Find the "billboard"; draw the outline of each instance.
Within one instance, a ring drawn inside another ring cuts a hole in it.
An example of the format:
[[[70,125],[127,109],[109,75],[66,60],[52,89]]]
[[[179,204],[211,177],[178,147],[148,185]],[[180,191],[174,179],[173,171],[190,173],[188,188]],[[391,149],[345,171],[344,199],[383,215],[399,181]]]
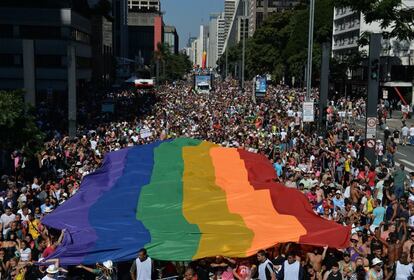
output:
[[[195,86],[199,84],[203,84],[206,83],[211,86],[212,86],[211,79],[211,75],[195,75]]]
[[[264,77],[260,76],[257,76],[255,80],[255,96],[258,97],[263,97],[266,95],[267,87],[267,79],[264,75]]]
[[[303,122],[314,122],[314,114],[315,116],[314,109],[314,102],[313,100],[309,102],[304,102],[303,105]]]

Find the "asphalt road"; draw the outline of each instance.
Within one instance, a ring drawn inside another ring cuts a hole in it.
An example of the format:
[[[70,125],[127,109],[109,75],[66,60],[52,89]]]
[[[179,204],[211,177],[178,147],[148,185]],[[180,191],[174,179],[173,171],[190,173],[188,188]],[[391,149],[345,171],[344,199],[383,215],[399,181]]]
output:
[[[398,145],[396,155],[395,157],[396,165],[404,164],[408,172],[414,172],[414,146],[406,146]],[[394,112],[395,118],[387,120],[387,124],[391,132],[396,128],[401,131],[402,124],[400,119],[401,113],[399,112]],[[377,125],[377,139],[384,139],[384,134],[382,129]],[[357,125],[360,127],[365,127],[365,120],[357,121]],[[409,128],[414,123],[414,119],[410,119],[406,122]]]

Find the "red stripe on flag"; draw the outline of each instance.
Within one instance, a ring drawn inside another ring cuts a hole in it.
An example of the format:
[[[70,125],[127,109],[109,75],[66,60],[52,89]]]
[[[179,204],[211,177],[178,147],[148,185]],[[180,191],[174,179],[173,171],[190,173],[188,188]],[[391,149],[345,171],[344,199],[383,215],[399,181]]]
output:
[[[315,214],[306,197],[298,190],[288,188],[274,181],[276,174],[274,169],[270,162],[263,155],[255,154],[239,149],[240,156],[244,161],[250,183],[255,189],[267,189],[270,191],[273,205],[276,211],[281,214],[291,215],[297,218],[307,231],[306,235],[301,236],[299,243],[320,246],[327,246],[335,248],[345,248],[349,246],[351,228],[340,225],[332,221],[326,220]]]

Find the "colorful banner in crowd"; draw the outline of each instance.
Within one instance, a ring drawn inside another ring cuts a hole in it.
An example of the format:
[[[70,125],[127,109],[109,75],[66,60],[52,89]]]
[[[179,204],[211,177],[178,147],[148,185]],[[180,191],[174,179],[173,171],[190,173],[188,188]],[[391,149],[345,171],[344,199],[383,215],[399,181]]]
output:
[[[319,217],[313,211],[305,196],[297,190],[287,188],[275,182],[275,172],[271,164],[264,156],[233,148],[224,148],[209,142],[184,138],[169,141],[162,141],[147,145],[133,147],[108,154],[99,170],[85,177],[78,193],[42,220],[47,226],[66,231],[64,241],[50,258],[59,258],[63,265],[92,264],[108,260],[123,261],[134,259],[139,249],[145,247],[152,258],[162,260],[189,260],[220,255],[232,257],[245,257],[255,254],[258,250],[270,247],[278,243],[291,241],[300,243],[341,248],[347,247],[350,239],[350,229]]]

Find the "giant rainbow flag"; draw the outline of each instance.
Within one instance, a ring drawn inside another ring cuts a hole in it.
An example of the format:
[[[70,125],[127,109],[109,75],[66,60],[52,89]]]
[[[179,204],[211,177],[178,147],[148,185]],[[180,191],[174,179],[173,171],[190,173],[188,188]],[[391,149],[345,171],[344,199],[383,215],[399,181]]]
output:
[[[270,162],[264,156],[233,148],[224,148],[209,142],[184,138],[180,138],[121,150],[107,155],[101,168],[96,172],[85,177],[78,193],[42,220],[45,225],[58,229],[66,229],[64,240],[51,257],[58,257],[64,265],[82,264],[92,264],[110,259],[114,261],[123,261],[133,259],[141,247],[145,247],[152,258],[162,260],[188,260],[219,255],[234,257],[246,257],[256,253],[259,249],[268,248],[278,243],[291,241],[301,243],[342,248],[348,246],[350,229],[323,219],[314,214],[304,194],[274,182],[275,172]]]

